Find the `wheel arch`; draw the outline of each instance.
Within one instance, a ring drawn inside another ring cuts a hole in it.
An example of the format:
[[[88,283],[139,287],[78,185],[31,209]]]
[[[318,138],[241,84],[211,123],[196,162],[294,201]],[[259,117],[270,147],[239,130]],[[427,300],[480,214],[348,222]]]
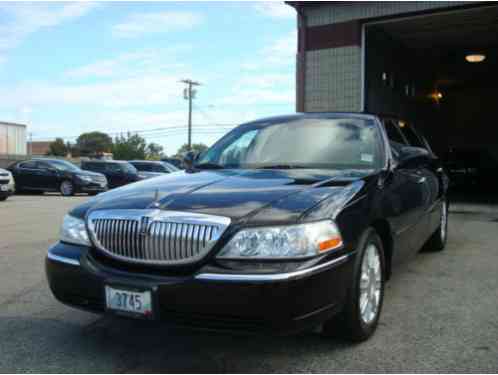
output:
[[[392,266],[393,244],[393,240],[390,226],[387,220],[379,219],[374,221],[371,225],[376,231],[380,238],[382,242],[384,248],[384,252],[386,272],[386,280],[390,279],[392,272]]]

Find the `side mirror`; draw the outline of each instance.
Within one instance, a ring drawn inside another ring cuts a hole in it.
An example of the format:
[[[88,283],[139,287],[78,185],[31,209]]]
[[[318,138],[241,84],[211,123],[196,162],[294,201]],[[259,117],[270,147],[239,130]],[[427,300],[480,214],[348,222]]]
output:
[[[183,161],[185,165],[187,170],[191,169],[193,166],[193,165],[197,159],[199,154],[197,152],[193,151],[189,151],[185,153],[183,157]]]
[[[405,146],[400,150],[398,160],[398,168],[410,168],[425,160],[428,161],[430,158],[430,153],[426,149],[417,147]]]

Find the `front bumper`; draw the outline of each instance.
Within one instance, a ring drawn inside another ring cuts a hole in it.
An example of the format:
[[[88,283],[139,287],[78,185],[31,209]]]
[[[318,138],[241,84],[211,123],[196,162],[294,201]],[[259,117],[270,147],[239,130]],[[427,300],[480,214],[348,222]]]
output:
[[[15,184],[11,183],[13,184],[1,184],[0,187],[0,196],[9,196],[15,193]]]
[[[107,184],[103,186],[99,183],[93,183],[95,182],[89,183],[83,183],[79,182],[75,187],[75,192],[80,193],[97,193],[104,192],[108,190],[108,188]]]
[[[273,274],[238,274],[208,273],[200,271],[194,274],[179,276],[163,276],[155,274],[133,273],[115,269],[102,264],[92,256],[88,248],[61,243],[57,243],[49,250],[46,261],[46,271],[49,284],[54,296],[63,303],[94,312],[114,314],[105,309],[105,285],[118,286],[133,289],[148,290],[152,292],[154,319],[164,321],[175,325],[195,328],[252,332],[293,333],[319,325],[341,310],[347,289],[350,284],[354,254],[341,256],[307,269],[287,273]]]

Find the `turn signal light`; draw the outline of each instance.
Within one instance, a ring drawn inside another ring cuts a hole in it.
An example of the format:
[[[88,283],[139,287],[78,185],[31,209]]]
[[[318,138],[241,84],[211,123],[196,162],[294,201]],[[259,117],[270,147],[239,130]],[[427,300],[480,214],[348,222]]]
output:
[[[319,252],[324,252],[340,247],[342,244],[342,238],[338,237],[335,237],[322,242],[321,241],[318,245],[319,249]]]

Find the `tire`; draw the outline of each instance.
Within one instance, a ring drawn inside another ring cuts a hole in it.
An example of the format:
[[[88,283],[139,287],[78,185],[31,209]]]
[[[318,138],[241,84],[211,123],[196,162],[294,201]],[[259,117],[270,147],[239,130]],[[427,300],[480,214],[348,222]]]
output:
[[[425,245],[423,250],[430,252],[436,252],[444,250],[447,241],[448,223],[448,203],[445,197],[442,202],[440,216],[440,225],[436,230],[431,236]]]
[[[74,194],[74,186],[72,182],[68,180],[64,180],[66,181],[62,181],[60,185],[59,190],[62,196],[73,196]]]
[[[9,196],[1,196],[0,199],[0,201],[6,201],[8,197]]]
[[[348,341],[359,342],[367,340],[375,331],[377,327],[382,308],[384,294],[385,276],[385,265],[383,245],[381,239],[373,228],[368,228],[364,233],[359,241],[358,250],[353,272],[352,285],[348,291],[343,310],[339,315],[333,318],[324,325],[322,333],[326,336],[335,336],[339,335]],[[367,280],[362,287],[361,281],[362,277]]]

